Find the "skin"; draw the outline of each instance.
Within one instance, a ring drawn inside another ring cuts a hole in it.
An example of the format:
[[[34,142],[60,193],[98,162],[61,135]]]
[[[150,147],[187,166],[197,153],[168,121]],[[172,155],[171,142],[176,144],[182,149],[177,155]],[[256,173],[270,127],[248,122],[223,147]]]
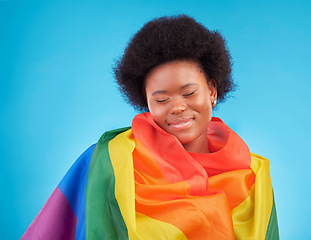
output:
[[[186,151],[198,153],[209,153],[207,141],[207,127],[211,120],[212,116],[213,101],[217,99],[217,91],[214,79],[208,82],[201,67],[196,62],[184,60],[185,61],[174,61],[163,64],[153,69],[146,77],[146,97],[149,110],[155,122],[165,131],[175,136],[182,144]]]

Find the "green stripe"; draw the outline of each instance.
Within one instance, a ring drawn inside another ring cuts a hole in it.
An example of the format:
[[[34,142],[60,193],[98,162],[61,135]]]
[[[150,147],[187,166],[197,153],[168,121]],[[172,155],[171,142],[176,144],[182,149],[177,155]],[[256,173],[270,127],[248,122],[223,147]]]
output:
[[[127,229],[119,208],[118,203],[115,197],[115,177],[108,149],[108,143],[119,134],[129,129],[129,127],[107,132],[101,137],[96,146],[93,153],[90,165],[88,176],[86,194],[86,201],[85,208],[86,238],[87,240],[100,239],[114,240],[115,239],[128,239],[128,234]]]
[[[277,219],[276,209],[275,205],[274,194],[273,197],[273,204],[269,221],[268,228],[267,226],[267,231],[265,239],[268,240],[278,240],[279,238],[278,224]]]

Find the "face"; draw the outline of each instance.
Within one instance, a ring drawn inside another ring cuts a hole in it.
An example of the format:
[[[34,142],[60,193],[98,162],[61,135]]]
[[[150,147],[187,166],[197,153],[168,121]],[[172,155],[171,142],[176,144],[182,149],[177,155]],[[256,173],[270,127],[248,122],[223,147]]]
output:
[[[159,66],[152,70],[146,77],[146,92],[148,107],[152,117],[157,124],[165,131],[177,137],[177,138],[185,148],[190,150],[195,145],[204,144],[207,148],[207,128],[212,116],[212,103],[217,97],[217,93],[215,85],[215,81],[212,80],[208,83],[203,71],[197,63],[189,61],[173,61]]]

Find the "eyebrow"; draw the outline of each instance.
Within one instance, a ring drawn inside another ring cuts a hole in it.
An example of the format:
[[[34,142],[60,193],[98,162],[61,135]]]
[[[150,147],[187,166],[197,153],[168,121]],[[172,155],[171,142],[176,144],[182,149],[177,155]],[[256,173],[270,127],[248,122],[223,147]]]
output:
[[[153,91],[152,96],[159,94],[167,93],[167,91],[165,90],[159,90],[154,92]],[[180,88],[182,89],[186,88],[190,86],[199,85],[195,83],[189,83],[184,85]]]
[[[153,96],[157,94],[165,93],[168,91],[163,90],[160,90],[153,92],[152,95]]]
[[[180,88],[183,89],[189,87],[190,86],[197,85],[199,84],[193,83],[189,83],[184,85]]]

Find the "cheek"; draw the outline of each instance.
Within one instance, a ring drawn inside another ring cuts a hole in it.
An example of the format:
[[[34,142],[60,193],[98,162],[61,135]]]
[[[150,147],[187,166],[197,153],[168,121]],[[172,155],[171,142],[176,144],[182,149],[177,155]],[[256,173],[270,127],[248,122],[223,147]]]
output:
[[[149,104],[149,111],[152,117],[157,124],[160,125],[164,124],[166,117],[166,111],[164,107],[158,104],[151,104],[153,103]]]
[[[206,96],[208,95],[204,95],[199,97],[192,103],[192,109],[198,112],[202,115],[207,116],[212,114],[212,106],[209,97]]]

